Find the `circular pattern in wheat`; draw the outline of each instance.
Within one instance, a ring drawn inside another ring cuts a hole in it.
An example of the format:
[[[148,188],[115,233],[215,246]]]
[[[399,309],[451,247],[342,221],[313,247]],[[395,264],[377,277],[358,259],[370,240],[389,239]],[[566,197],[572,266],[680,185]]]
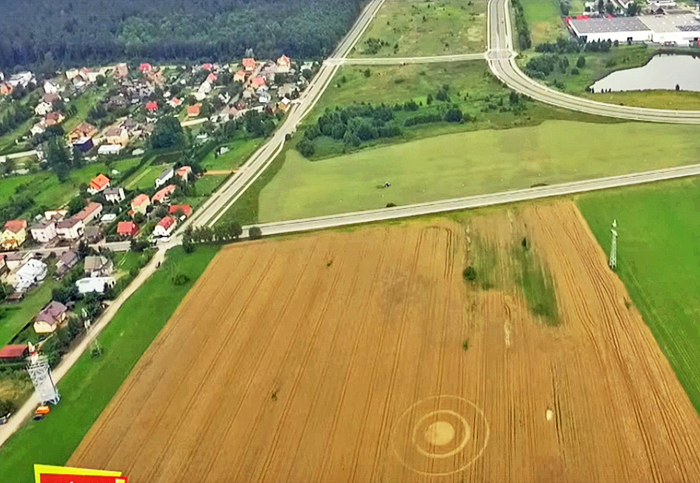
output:
[[[489,425],[481,409],[472,402],[460,397],[444,395],[424,399],[412,405],[399,417],[393,430],[391,442],[393,453],[405,467],[419,474],[438,476],[448,475],[459,472],[467,468],[482,455],[488,443],[489,435]]]

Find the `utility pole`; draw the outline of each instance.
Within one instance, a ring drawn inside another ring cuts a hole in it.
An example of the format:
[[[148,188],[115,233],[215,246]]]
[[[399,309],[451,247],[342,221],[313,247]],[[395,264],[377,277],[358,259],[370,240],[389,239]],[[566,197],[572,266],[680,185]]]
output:
[[[617,241],[618,235],[617,228],[617,224],[616,220],[613,220],[611,231],[612,235],[612,241],[609,259],[609,265],[611,269],[615,270],[617,265]]]

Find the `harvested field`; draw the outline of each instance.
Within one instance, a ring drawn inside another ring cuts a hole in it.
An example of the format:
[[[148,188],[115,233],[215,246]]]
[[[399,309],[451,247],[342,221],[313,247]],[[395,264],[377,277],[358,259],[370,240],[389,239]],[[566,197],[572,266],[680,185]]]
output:
[[[634,307],[627,309],[624,285],[607,269],[604,255],[573,204],[561,202],[471,217],[458,222],[440,219],[236,245],[222,250],[166,326],[69,461],[69,465],[123,470],[133,482],[291,482],[456,481],[475,482],[696,482],[700,476],[700,419],[646,326]],[[461,272],[467,264],[475,267],[476,279],[465,283]]]

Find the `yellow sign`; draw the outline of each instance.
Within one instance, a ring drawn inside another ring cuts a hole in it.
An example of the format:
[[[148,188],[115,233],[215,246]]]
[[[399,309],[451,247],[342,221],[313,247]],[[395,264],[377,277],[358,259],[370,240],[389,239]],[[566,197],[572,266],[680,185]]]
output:
[[[127,483],[127,478],[120,478],[123,473],[115,471],[94,470],[57,466],[34,464],[35,483],[55,483],[63,482],[67,478],[75,481],[86,482],[91,481],[100,482]],[[88,477],[96,477],[93,479]]]

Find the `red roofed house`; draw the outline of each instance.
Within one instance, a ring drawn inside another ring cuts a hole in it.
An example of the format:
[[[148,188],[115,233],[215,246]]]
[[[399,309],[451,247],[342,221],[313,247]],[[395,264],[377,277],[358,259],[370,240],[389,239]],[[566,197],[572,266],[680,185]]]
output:
[[[26,229],[28,225],[26,220],[18,219],[10,220],[5,223],[3,232],[0,236],[1,244],[4,249],[11,249],[19,247],[26,239],[27,233]]]
[[[214,66],[210,63],[205,63],[202,65],[202,69],[205,70],[211,71],[213,67]]]
[[[241,61],[243,66],[246,71],[251,71],[255,68],[256,64],[255,59],[253,58],[245,58]]]
[[[110,179],[103,174],[99,174],[99,175],[92,179],[87,189],[88,193],[93,194],[93,195],[102,191],[110,186]]]
[[[169,236],[175,227],[177,223],[175,219],[169,216],[166,216],[157,224],[153,232],[153,237],[165,237]]]
[[[176,175],[182,179],[182,180],[188,182],[192,174],[192,168],[189,166],[182,166],[176,170]]]
[[[19,361],[25,358],[29,355],[29,349],[27,344],[17,344],[13,345],[8,345],[0,349],[0,360],[7,361],[12,361],[16,360]]]
[[[83,222],[83,225],[88,225],[92,221],[99,216],[103,209],[102,203],[91,202],[79,212],[75,214],[72,218]]]
[[[188,117],[198,117],[200,114],[201,108],[201,104],[198,103],[187,107],[187,113]]]
[[[171,205],[169,209],[169,214],[172,215],[176,215],[177,212],[181,210],[184,215],[184,218],[189,218],[192,212],[192,209],[190,205]]]
[[[147,103],[146,104],[146,110],[150,112],[154,112],[158,110],[158,105],[156,101],[151,101]]]
[[[48,127],[60,124],[65,118],[65,117],[62,113],[55,111],[47,114],[44,120],[44,124]]]
[[[151,200],[154,203],[164,203],[169,199],[169,195],[175,192],[176,186],[172,184],[163,188],[154,194]]]
[[[7,83],[0,83],[0,95],[10,95],[14,91],[14,87],[11,84]]]
[[[142,72],[150,72],[152,69],[152,67],[150,63],[141,63],[139,69]]]
[[[285,55],[283,55],[279,58],[278,58],[276,63],[277,65],[277,72],[280,73],[287,73],[290,71],[291,65],[291,59]]]
[[[68,310],[66,306],[59,302],[55,301],[51,301],[37,316],[34,323],[34,329],[37,334],[53,333],[67,317]]]
[[[182,103],[183,101],[180,99],[176,97],[173,97],[168,103],[171,107],[175,108],[179,107]]]
[[[145,215],[147,211],[147,207],[151,204],[149,197],[145,194],[138,194],[131,202],[131,207],[134,213],[140,213]]]
[[[216,74],[212,73],[210,73],[207,77],[207,81],[210,81],[208,82],[213,83],[217,81],[218,77]]]
[[[118,223],[117,229],[117,233],[119,237],[126,238],[131,238],[136,235],[139,231],[139,225],[131,221],[123,221]]]
[[[265,86],[266,84],[265,78],[260,76],[257,76],[252,79],[251,85],[256,89],[260,87]]]
[[[233,82],[238,82],[242,83],[245,81],[246,77],[246,72],[242,70],[238,70],[234,75],[233,78]]]

